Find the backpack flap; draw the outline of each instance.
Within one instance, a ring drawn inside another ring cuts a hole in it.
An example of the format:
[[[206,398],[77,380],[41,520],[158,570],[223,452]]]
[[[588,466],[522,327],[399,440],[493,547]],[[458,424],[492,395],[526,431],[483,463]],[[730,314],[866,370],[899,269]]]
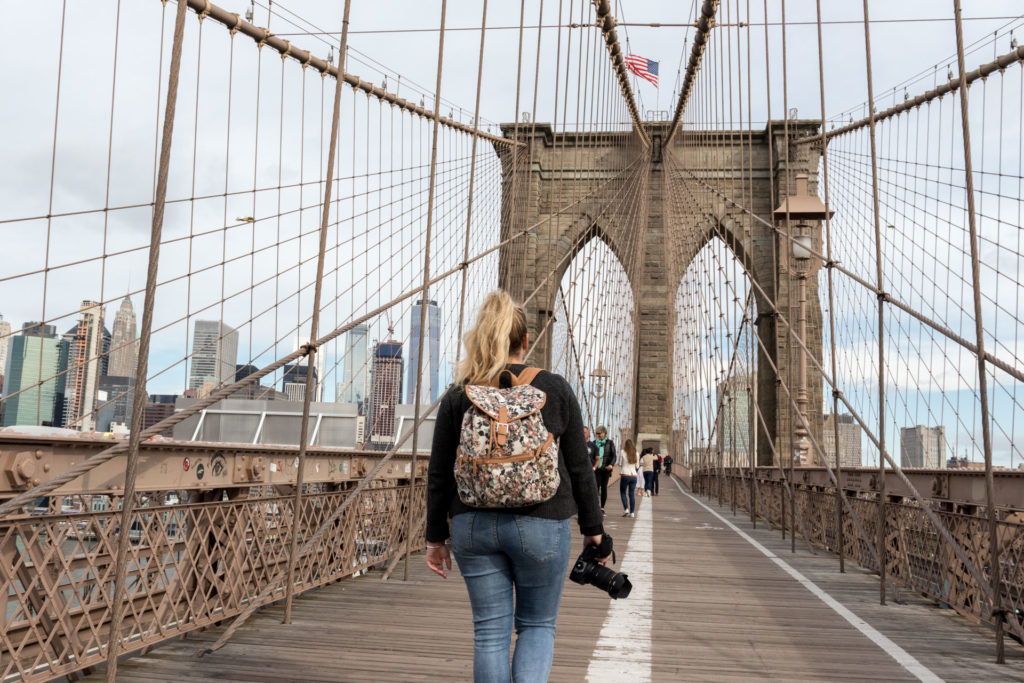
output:
[[[539,411],[546,404],[546,393],[530,385],[520,385],[505,389],[500,389],[487,386],[467,385],[465,388],[467,396],[476,408],[485,414],[492,420],[507,424],[507,423],[525,418]]]

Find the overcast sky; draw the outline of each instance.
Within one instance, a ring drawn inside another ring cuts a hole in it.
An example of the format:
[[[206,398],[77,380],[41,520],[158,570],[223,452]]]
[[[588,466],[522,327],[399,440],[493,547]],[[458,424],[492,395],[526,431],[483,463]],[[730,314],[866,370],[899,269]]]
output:
[[[14,30],[0,46],[0,91],[12,95],[0,112],[0,244],[0,313],[17,329],[24,321],[55,317],[60,332],[71,326],[81,299],[116,300],[145,281],[144,246],[148,241],[155,154],[174,5],[152,0],[29,3],[0,0],[0,14]],[[321,79],[264,51],[260,66],[251,40],[239,36],[232,51],[225,28],[211,21],[205,23],[200,52],[196,18],[189,15],[169,198],[183,198],[249,187],[269,187],[290,182],[312,183],[322,175],[321,113],[329,113]],[[353,1],[347,71],[432,107],[441,2]],[[955,48],[952,21],[888,22],[950,17],[953,3],[916,0],[870,3],[876,99],[881,108],[943,82]],[[768,60],[772,77],[772,112],[767,111],[763,75],[765,40],[761,3],[724,2],[720,22],[751,21],[753,126],[784,115],[784,101],[804,119],[820,116],[813,1],[787,1],[786,89],[783,93],[782,28],[768,26]],[[565,52],[595,30],[567,28],[590,17],[591,2],[546,0],[527,1],[524,24],[550,27],[525,31],[518,112],[534,112],[538,122],[554,119],[557,93],[576,92],[576,76],[566,78]],[[842,121],[862,115],[866,93],[862,16],[859,2],[824,1],[824,20],[824,27],[827,117]],[[480,110],[485,127],[516,119],[519,4],[490,1]],[[449,0],[447,27],[475,29],[446,33],[441,112],[469,122],[474,101],[481,3]],[[629,51],[660,62],[661,88],[633,81],[642,111],[671,110],[694,30],[683,26],[621,26],[618,35]],[[254,4],[254,22],[325,58],[335,42],[340,25],[341,1],[292,0],[273,3],[274,14],[268,18],[267,2]],[[969,69],[1009,50],[1009,28],[1023,26],[1019,1],[963,2]],[[237,283],[245,288],[271,260],[192,276],[188,290],[168,286],[157,315],[165,323],[217,301]],[[188,220],[207,228],[242,217],[274,214],[281,192],[224,201],[221,197],[168,207],[168,235],[187,234]],[[172,245],[165,249],[160,272],[167,277],[213,266],[246,247],[216,234],[194,241],[191,250]],[[613,3],[620,22],[689,24],[699,3],[640,0]],[[380,293],[376,281],[332,282],[333,288],[347,292],[340,319],[373,295],[385,301],[419,277],[410,267],[417,246],[410,236],[396,281]],[[378,110],[347,93],[343,111],[353,114],[342,135],[365,129],[383,145],[385,124],[372,121]],[[156,368],[182,357],[190,332],[179,325],[155,343]],[[315,240],[297,238],[274,253],[278,262],[294,263],[315,253]],[[465,180],[456,175],[468,151],[454,142],[449,150],[452,206]],[[313,209],[282,218],[273,228],[304,233],[319,217]],[[584,117],[570,97],[559,102],[558,124],[571,129]],[[495,189],[497,168],[492,151],[481,151],[481,184]],[[151,392],[180,392],[185,367],[152,383]],[[267,344],[254,324],[239,360],[255,359]],[[294,325],[302,325],[309,290],[281,308]],[[375,163],[359,145],[352,145],[351,171],[370,172]],[[315,204],[314,192],[283,192],[284,205]],[[50,271],[44,292],[43,273],[11,277],[85,258],[90,263]],[[229,133],[233,163],[226,169],[212,150],[221,150]],[[746,33],[719,27],[712,40],[746,40]],[[219,5],[243,15],[251,3],[222,0]],[[769,2],[769,24],[780,21],[780,2]],[[253,305],[249,296],[232,315],[245,319]],[[293,282],[310,282],[309,261]],[[63,55],[57,122],[57,64]],[[256,69],[260,68],[261,106],[256,106]],[[226,125],[229,87],[233,91],[231,125]],[[391,162],[407,166],[427,160],[421,156]],[[275,317],[272,336],[289,337]],[[193,139],[198,149],[195,175],[191,174]],[[253,172],[254,140],[263,151]],[[96,209],[144,205],[105,213]],[[107,306],[109,328],[117,303]],[[72,213],[46,222],[47,213]],[[291,351],[291,337],[275,351]],[[401,206],[424,203],[411,195]],[[339,211],[357,212],[355,205],[342,204]],[[451,227],[463,220],[453,208]],[[496,216],[492,205],[480,221]],[[374,188],[352,184],[353,193]],[[215,317],[216,306],[198,317]],[[278,126],[280,106],[287,124]],[[535,69],[540,75],[533,101]]]

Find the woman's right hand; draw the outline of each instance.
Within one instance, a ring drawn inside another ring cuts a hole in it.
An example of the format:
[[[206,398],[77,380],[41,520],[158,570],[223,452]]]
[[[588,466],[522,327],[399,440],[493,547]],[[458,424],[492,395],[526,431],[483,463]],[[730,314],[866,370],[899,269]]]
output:
[[[427,547],[426,560],[429,569],[444,578],[448,578],[446,570],[451,570],[452,564],[449,550],[447,544],[434,547]]]

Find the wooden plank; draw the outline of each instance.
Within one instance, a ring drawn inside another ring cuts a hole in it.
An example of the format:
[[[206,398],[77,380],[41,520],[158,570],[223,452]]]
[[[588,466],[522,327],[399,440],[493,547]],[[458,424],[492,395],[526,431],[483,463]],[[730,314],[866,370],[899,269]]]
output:
[[[763,680],[794,681],[915,680],[906,670],[754,547],[702,507],[666,484],[648,511],[654,515],[655,569],[651,676],[654,681],[736,681]],[[193,654],[218,638],[223,628],[215,628],[166,643],[148,655],[125,661],[119,668],[119,681],[146,683],[195,679],[226,681],[403,681],[470,680],[472,676],[472,620],[465,589],[455,568],[447,582],[431,574],[417,554],[409,581],[380,582],[378,572],[316,590],[296,599],[292,625],[280,625],[281,607],[271,607],[254,616],[221,651],[194,661]],[[751,527],[724,507],[722,514],[947,681],[1024,681],[1024,649],[1008,642],[1008,666],[992,665],[994,645],[989,633],[948,611],[907,595],[905,605],[877,606],[877,580],[859,569],[839,575],[835,558],[798,551],[794,556],[776,531]],[[559,618],[552,681],[583,681],[611,600],[598,590],[567,582]],[[608,516],[606,526],[624,551],[635,519]],[[85,680],[102,681],[102,670]]]

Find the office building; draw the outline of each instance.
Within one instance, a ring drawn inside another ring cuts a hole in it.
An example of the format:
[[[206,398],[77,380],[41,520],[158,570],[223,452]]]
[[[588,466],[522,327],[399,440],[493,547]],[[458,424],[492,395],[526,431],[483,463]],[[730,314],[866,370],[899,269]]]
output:
[[[282,391],[288,400],[297,401],[303,401],[305,396],[307,385],[308,366],[304,359],[295,363],[286,365],[283,370]],[[315,386],[319,384],[318,379],[319,377],[317,368],[314,368],[312,378]],[[317,401],[315,392],[311,400]]]
[[[55,326],[30,322],[24,324],[20,334],[9,339],[5,379],[0,391],[5,397],[4,426],[21,425],[62,426],[63,416],[59,409],[63,404],[64,376],[60,375],[62,357],[66,359],[67,343],[57,337]]]
[[[267,386],[257,382],[251,382],[231,394],[229,398],[234,399],[263,400],[282,400],[287,398],[285,393],[277,390],[277,388],[272,386]],[[237,364],[234,381],[239,381],[259,371],[256,365],[248,364]]]
[[[101,432],[117,431],[116,425],[120,425],[126,428],[130,428],[133,408],[135,377],[119,376],[112,375],[100,378],[97,396],[97,422],[96,431]]]
[[[314,384],[314,391],[312,400],[318,402],[323,400],[323,390],[322,386],[325,378],[326,368],[326,348],[318,348],[315,357],[315,371],[313,376]],[[307,341],[296,336],[293,343],[293,351],[298,351]],[[308,357],[298,359],[295,363],[304,366],[308,364]],[[305,373],[302,376],[302,382],[305,383]],[[301,390],[304,394],[305,389]]]
[[[104,326],[104,311],[99,303],[86,300],[81,303],[80,310],[81,316],[77,324],[63,336],[69,345],[68,354],[63,413],[65,427],[82,431],[96,431],[96,403],[99,379],[106,372],[110,339],[109,333]]]
[[[336,402],[356,403],[362,406],[367,396],[369,383],[369,370],[367,362],[368,344],[367,329],[366,325],[356,325],[346,333],[345,355],[343,361],[343,375],[342,382],[338,384],[336,392]]]
[[[901,467],[937,469],[944,468],[947,462],[945,430],[942,426],[932,427],[918,426],[901,428],[900,433],[901,457]]]
[[[192,350],[192,357],[189,376],[189,389],[200,390],[204,388],[204,382],[209,387],[216,387],[232,381],[235,376],[239,336],[237,330],[219,321],[196,320],[194,328]]]
[[[150,428],[160,421],[174,414],[175,410],[175,402],[179,396],[173,395],[149,395],[148,400],[144,408],[142,420],[142,429],[145,430]],[[170,427],[158,433],[162,436],[171,437],[173,433],[173,427]]]
[[[12,332],[10,323],[4,320],[2,315],[0,315],[0,394],[2,394],[3,380],[6,373],[6,366],[8,350],[10,343],[11,332]]]
[[[719,411],[716,421],[717,440],[722,452],[723,467],[747,467],[750,463],[751,428],[753,417],[753,403],[751,399],[751,379],[746,376],[735,376],[727,379],[719,385],[717,390]]]
[[[406,373],[406,403],[415,404],[417,385],[421,385],[419,401],[423,404],[432,404],[439,397],[440,331],[441,323],[440,310],[436,301],[428,300],[426,307],[426,327],[422,343],[425,356],[420,371],[419,382],[416,377],[421,333],[421,324],[423,308],[422,300],[418,300],[412,307],[411,318],[411,332]]]
[[[403,361],[401,343],[393,340],[379,343],[375,346],[371,374],[371,388],[367,421],[369,434],[368,447],[385,451],[393,445],[395,432],[395,410],[402,394]]]
[[[122,301],[113,323],[108,367],[106,375],[121,377],[135,377],[138,361],[139,341],[137,337],[137,330],[136,317],[131,300],[127,295]]]
[[[5,397],[3,426],[60,426],[61,416],[56,414],[58,383],[58,363],[64,341],[57,338],[54,327],[49,325],[42,326],[37,323],[27,323],[19,335],[11,337],[9,341],[5,378],[2,392]]]
[[[860,467],[862,463],[862,429],[851,414],[838,414],[840,463],[842,467]],[[834,414],[825,414],[824,419],[822,446],[829,465],[834,466],[836,459],[836,423]]]

